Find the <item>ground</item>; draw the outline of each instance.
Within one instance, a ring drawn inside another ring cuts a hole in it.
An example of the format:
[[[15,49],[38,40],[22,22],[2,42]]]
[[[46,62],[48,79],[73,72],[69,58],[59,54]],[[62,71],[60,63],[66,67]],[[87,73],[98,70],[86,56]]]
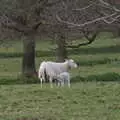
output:
[[[39,84],[20,84],[19,79],[16,79],[19,74],[20,74],[21,70],[22,50],[22,46],[21,42],[15,41],[10,42],[12,46],[6,49],[5,47],[0,47],[0,120],[119,120],[120,118],[120,101],[119,103],[120,97],[120,72],[119,74],[120,68],[120,45],[119,38],[113,38],[109,35],[101,34],[93,44],[86,46],[80,48],[76,50],[68,49],[69,57],[76,60],[80,64],[79,68],[74,70],[70,71],[72,79],[71,86],[70,90],[67,86],[63,88],[58,88],[55,86],[51,89],[49,84],[44,84],[42,89]],[[50,49],[54,47],[50,42],[37,41],[36,56],[36,68],[38,69],[40,62],[44,60],[55,60],[55,52]]]
[[[58,88],[54,87],[53,89],[50,89],[49,85],[45,85],[41,90],[40,85],[29,85],[11,85],[7,86],[2,85],[0,88],[0,116],[1,120],[15,120],[18,118],[25,118],[29,120],[33,118],[38,118],[38,120],[119,120],[120,118],[120,101],[119,103],[120,97],[120,84],[111,82],[110,83],[96,82],[83,82],[79,83],[73,84],[72,85],[71,89],[67,88],[68,87],[62,88]]]

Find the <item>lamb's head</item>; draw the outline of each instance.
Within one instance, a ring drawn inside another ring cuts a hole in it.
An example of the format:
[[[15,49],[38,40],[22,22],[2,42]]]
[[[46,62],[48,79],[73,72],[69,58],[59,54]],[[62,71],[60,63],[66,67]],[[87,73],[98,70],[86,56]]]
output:
[[[75,64],[75,61],[72,59],[68,59],[64,61],[67,62],[69,68],[77,68],[78,67],[76,62]]]

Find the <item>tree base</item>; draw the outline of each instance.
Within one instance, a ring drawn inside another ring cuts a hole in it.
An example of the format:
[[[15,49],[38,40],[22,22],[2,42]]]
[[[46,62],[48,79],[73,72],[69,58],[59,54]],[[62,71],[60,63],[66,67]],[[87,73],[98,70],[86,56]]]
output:
[[[37,72],[32,73],[34,72],[30,73],[24,73],[19,76],[19,81],[20,79],[21,83],[26,84],[32,84],[39,83],[39,81],[38,77]]]

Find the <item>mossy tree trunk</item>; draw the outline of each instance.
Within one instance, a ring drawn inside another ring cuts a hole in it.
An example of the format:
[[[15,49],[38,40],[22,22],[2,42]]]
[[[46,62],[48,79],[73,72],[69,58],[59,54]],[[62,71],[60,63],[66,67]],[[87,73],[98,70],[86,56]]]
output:
[[[65,35],[61,33],[61,35],[60,33],[57,37],[56,43],[57,45],[57,49],[56,54],[57,52],[56,58],[58,62],[63,62],[67,57],[67,51],[66,46]]]
[[[35,60],[35,41],[33,36],[29,36],[28,38],[23,40],[23,47],[24,45],[23,49],[23,53],[22,68],[22,72],[23,76],[31,76],[29,77],[36,75]]]

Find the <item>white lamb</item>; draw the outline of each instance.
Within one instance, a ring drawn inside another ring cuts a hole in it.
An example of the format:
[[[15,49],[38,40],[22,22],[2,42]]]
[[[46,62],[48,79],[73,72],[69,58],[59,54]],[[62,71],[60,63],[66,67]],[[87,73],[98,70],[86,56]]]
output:
[[[57,79],[56,77],[58,84],[58,86],[64,86],[65,84],[69,85],[67,86],[70,87],[70,74],[67,72],[62,72],[64,73],[59,73],[61,74],[57,75]]]

